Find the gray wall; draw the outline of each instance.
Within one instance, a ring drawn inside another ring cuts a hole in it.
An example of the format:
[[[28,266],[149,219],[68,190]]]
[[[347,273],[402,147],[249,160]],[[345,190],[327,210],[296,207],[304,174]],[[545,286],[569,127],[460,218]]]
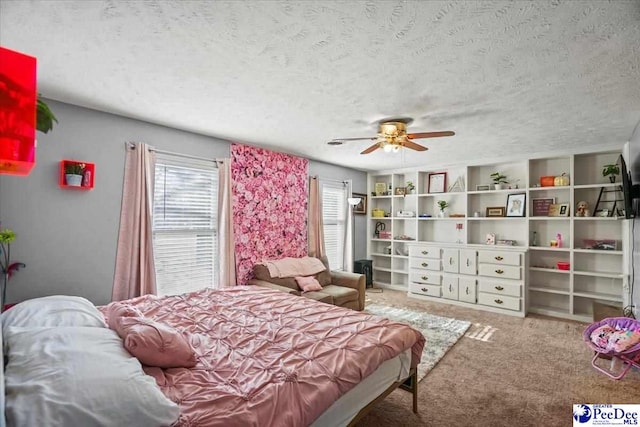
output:
[[[59,122],[49,134],[38,133],[37,163],[28,177],[0,175],[0,220],[2,226],[13,229],[18,237],[11,247],[12,260],[26,263],[27,267],[16,274],[9,282],[7,293],[7,303],[40,296],[58,294],[80,295],[97,304],[107,304],[111,298],[120,209],[126,141],[146,142],[160,149],[207,157],[229,157],[230,142],[53,101],[48,101]],[[63,189],[58,186],[59,162],[63,159],[81,160],[96,163],[95,188],[90,191]],[[354,180],[354,191],[366,190],[366,173],[311,161],[309,173]],[[364,221],[359,222],[357,240],[364,258]]]

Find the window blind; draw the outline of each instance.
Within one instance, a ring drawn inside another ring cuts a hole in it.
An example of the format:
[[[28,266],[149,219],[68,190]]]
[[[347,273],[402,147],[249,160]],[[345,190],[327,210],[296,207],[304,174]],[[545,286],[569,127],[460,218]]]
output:
[[[322,193],[322,206],[325,249],[331,270],[344,270],[344,254],[347,214],[347,199],[348,195],[347,186],[341,182],[321,181]]]
[[[189,292],[217,285],[217,209],[218,173],[215,163],[184,158],[174,155],[157,153],[156,158],[153,210],[153,239],[157,289],[158,295],[171,295]]]

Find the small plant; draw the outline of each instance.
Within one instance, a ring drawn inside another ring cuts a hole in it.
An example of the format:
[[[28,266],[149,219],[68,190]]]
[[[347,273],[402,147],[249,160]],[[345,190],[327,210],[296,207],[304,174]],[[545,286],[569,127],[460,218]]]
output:
[[[495,184],[505,184],[507,183],[506,176],[498,172],[495,172],[490,175]]]
[[[415,185],[410,181],[407,181],[406,185],[406,189],[410,192],[414,190],[415,189]]]
[[[618,165],[616,164],[609,164],[604,166],[602,173],[604,177],[611,175],[619,175],[620,173],[620,169]]]
[[[602,170],[603,177],[609,176],[609,179],[611,183],[615,183],[616,177],[616,176],[620,174],[620,169],[618,165],[616,164],[608,164],[603,167],[603,172]]]
[[[41,132],[47,134],[53,127],[53,122],[58,123],[57,119],[49,107],[41,98],[39,93],[37,98],[36,119],[36,129]]]
[[[82,175],[84,174],[84,170],[86,166],[84,163],[66,163],[64,169],[65,170],[65,174]]]
[[[438,200],[437,203],[440,209],[440,211],[445,211],[443,210],[449,206],[449,205],[447,201],[443,200]]]

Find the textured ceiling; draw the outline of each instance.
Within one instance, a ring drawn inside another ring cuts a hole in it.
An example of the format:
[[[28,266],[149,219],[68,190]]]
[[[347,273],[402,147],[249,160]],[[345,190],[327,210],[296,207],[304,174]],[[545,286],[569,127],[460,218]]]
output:
[[[221,138],[243,142],[359,169],[379,169],[459,163],[516,154],[525,156],[554,151],[571,151],[627,141],[640,117],[640,1],[420,1],[14,1],[0,0],[0,42],[3,46],[37,56],[39,92],[49,98]],[[363,140],[332,148],[325,143],[333,138],[374,136],[376,120],[395,116],[415,118],[409,132],[454,130],[454,137],[417,140],[430,148],[424,154],[406,150],[396,153],[357,154],[372,143]]]

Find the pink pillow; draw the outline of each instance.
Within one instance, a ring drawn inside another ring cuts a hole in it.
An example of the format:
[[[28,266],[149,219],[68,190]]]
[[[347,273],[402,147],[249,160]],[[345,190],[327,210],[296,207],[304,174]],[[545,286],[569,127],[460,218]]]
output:
[[[322,290],[322,287],[316,278],[312,276],[307,276],[303,277],[299,276],[294,278],[295,279],[299,287],[303,289],[304,292],[317,291]]]
[[[116,331],[123,338],[122,334],[116,328],[116,324],[115,320],[121,317],[143,317],[143,314],[136,308],[119,302],[115,302],[107,305],[106,311],[107,323],[109,328]]]
[[[174,368],[181,367],[190,368],[196,366],[197,360],[194,351],[184,336],[177,330],[167,325],[145,318],[120,318],[126,323],[132,324],[126,326],[127,332],[124,342],[124,347],[144,365],[165,368]]]
[[[195,366],[197,361],[194,351],[187,340],[180,332],[168,325],[144,318],[137,309],[123,304],[114,304],[113,308],[109,307],[107,311],[110,328],[116,331],[124,343],[124,347],[144,365],[165,368],[183,367],[188,368]]]

